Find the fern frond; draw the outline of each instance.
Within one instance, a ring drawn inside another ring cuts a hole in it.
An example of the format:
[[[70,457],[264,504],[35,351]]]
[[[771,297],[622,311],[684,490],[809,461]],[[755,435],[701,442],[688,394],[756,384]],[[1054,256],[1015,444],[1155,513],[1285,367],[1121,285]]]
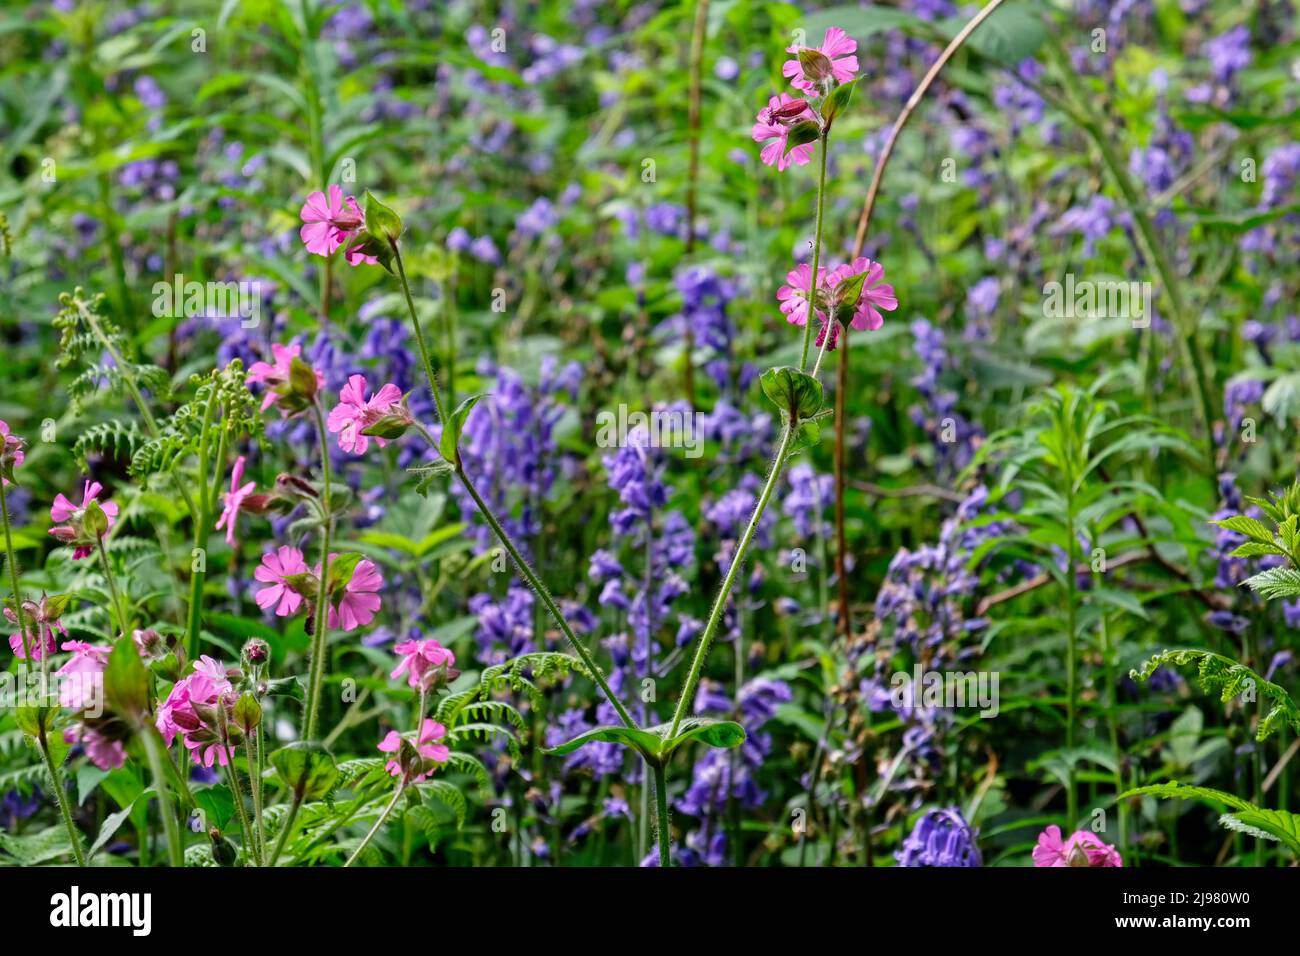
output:
[[[542,699],[542,685],[557,682],[568,677],[570,673],[577,673],[588,678],[592,676],[580,659],[572,655],[558,652],[539,652],[521,655],[485,669],[480,678],[481,697],[487,698],[493,691],[511,690],[517,693],[526,692],[535,704],[540,704]]]
[[[116,420],[93,425],[81,434],[73,445],[73,455],[85,470],[90,468],[87,459],[90,452],[129,460],[146,438],[134,421],[124,422]]]
[[[1211,652],[1193,649],[1164,651],[1147,660],[1141,667],[1131,671],[1130,675],[1134,680],[1146,681],[1157,668],[1163,665],[1183,666],[1194,663],[1198,666],[1199,682],[1207,693],[1219,693],[1221,701],[1225,703],[1252,690],[1269,703],[1270,708],[1261,721],[1256,736],[1257,741],[1263,741],[1285,724],[1300,734],[1300,708],[1282,687],[1266,680],[1254,671],[1234,660]]]
[[[421,795],[426,801],[431,798],[436,799],[445,805],[455,813],[457,829],[462,829],[468,816],[468,804],[464,796],[459,789],[449,782],[439,779],[434,779],[422,782],[416,785]]]

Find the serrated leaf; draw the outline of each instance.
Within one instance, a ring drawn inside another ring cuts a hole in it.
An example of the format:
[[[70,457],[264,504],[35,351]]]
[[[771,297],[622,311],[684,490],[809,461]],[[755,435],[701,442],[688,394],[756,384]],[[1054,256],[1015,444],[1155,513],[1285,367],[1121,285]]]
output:
[[[1225,519],[1210,522],[1226,529],[1243,535],[1252,540],[1263,543],[1274,544],[1274,534],[1261,522],[1256,519],[1246,515],[1235,515]]]
[[[1259,573],[1245,580],[1243,584],[1258,593],[1267,600],[1292,598],[1300,596],[1300,571],[1291,568],[1277,567]]]

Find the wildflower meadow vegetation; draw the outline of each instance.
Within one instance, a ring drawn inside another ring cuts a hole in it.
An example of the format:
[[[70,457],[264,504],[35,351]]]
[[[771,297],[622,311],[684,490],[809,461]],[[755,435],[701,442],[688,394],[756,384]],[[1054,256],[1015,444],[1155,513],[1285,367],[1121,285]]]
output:
[[[1293,0],[882,0],[878,3],[669,0],[42,0],[0,10],[0,514],[6,639],[0,685],[0,864],[141,867],[585,866],[720,867],[1292,867],[1300,856],[1300,438],[1300,16]]]

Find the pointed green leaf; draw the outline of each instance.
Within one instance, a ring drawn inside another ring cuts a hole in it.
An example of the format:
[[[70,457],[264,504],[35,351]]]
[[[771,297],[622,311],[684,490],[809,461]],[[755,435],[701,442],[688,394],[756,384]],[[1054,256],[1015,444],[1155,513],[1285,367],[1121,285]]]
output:
[[[480,394],[465,399],[449,417],[443,426],[443,430],[439,442],[439,450],[443,458],[454,465],[459,465],[458,444],[465,422],[473,408],[484,395]]]

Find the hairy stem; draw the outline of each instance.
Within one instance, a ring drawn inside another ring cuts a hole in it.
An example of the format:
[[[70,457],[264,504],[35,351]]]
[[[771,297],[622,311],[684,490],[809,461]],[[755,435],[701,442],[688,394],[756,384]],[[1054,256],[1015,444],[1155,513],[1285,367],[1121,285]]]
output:
[[[392,798],[354,852],[344,864],[344,868],[351,867],[370,843],[396,806],[407,788],[404,781],[397,788]]]
[[[109,591],[114,613],[118,620],[120,635],[124,637],[128,634],[128,624],[127,617],[108,559],[102,536],[97,541],[97,549]]]
[[[760,520],[772,495],[785,463],[788,451],[798,424],[791,419],[786,425],[767,479],[750,520],[741,538],[713,605],[675,711],[667,739],[674,739],[693,698],[710,645],[722,618],[726,603]]]
[[[667,797],[667,787],[665,767],[662,763],[649,764],[653,774],[656,806],[656,831],[660,868],[667,868],[671,866],[671,844],[670,821]]]
[[[58,804],[63,821],[68,833],[74,858],[78,866],[84,867],[86,863],[80,835],[75,826],[70,808],[59,771],[50,753],[43,725],[37,742],[51,780],[51,788]]]
[[[30,663],[32,651],[31,640],[26,628],[17,568],[12,540],[11,529],[5,487],[7,482],[0,477],[0,522],[3,526],[7,567],[9,574],[14,604],[14,609],[24,653],[24,659]],[[40,637],[39,632],[36,637],[39,644]]]
[[[818,277],[823,229],[825,191],[828,145],[828,131],[823,131],[819,141],[819,170],[816,203],[816,212],[812,259],[805,324],[799,368],[802,372],[806,368],[812,337],[812,329],[815,313],[816,296],[818,289]]]
[[[166,835],[170,862],[173,867],[184,867],[184,850],[178,820],[173,812],[169,789],[163,765],[164,755],[161,740],[153,726],[146,723],[140,734],[144,745]]]
[[[321,451],[323,482],[322,486],[321,567],[316,605],[313,619],[312,654],[309,672],[309,686],[305,712],[305,740],[314,740],[326,666],[328,621],[329,559],[331,524],[333,519],[330,500],[331,490],[328,438],[324,417],[318,400],[312,404]]]

